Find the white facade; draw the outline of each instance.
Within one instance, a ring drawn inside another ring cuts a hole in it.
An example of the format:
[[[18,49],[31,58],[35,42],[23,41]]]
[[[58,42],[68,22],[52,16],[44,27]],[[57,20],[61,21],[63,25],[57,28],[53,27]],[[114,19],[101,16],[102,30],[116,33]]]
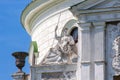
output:
[[[120,35],[119,27],[120,19],[120,1],[118,0],[34,0],[30,5],[26,7],[26,8],[23,12],[21,20],[26,30],[30,35],[32,39],[33,42],[34,40],[37,44],[35,45],[31,44],[29,60],[31,67],[31,79],[29,80],[42,80],[42,76],[41,76],[48,68],[52,69],[47,71],[49,72],[60,72],[64,71],[64,69],[60,67],[65,67],[65,71],[76,71],[76,79],[79,80],[113,80],[113,76],[115,76],[115,71],[112,66],[112,61],[115,54],[115,52],[113,49],[113,43],[116,37]],[[55,29],[58,24],[58,28],[57,33],[60,36],[64,27],[66,27],[70,30],[67,32],[70,32],[74,27],[78,27],[78,42],[77,46],[78,50],[78,55],[77,66],[73,64],[70,64],[69,67],[65,64],[66,65],[59,65],[53,66],[56,68],[53,68],[51,64],[49,67],[43,66],[42,67],[42,62],[48,54],[48,50],[56,44],[57,42],[55,39]],[[33,50],[37,48],[38,49],[36,52]],[[38,54],[35,56],[34,58],[34,54]],[[72,68],[72,67],[76,69],[72,69]],[[40,69],[43,68],[42,70]]]

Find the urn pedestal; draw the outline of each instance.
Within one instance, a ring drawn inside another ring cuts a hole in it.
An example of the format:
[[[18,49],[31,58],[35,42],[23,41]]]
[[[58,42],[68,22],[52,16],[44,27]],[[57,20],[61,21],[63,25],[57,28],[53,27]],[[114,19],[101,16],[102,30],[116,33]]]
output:
[[[17,68],[18,68],[18,72],[17,72],[12,75],[13,79],[14,80],[25,80],[26,76],[25,72],[22,71],[23,66],[24,68],[25,63],[25,59],[28,55],[28,53],[24,52],[15,52],[11,55],[15,57],[16,61],[15,63]]]

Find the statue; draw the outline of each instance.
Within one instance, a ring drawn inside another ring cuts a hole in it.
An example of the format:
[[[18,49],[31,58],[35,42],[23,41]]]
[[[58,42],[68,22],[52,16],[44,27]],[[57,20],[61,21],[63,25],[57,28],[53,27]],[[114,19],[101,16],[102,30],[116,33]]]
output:
[[[115,57],[114,55],[113,60],[112,65],[115,71],[116,75],[120,75],[120,36],[119,36],[114,40],[113,44],[113,48],[115,51]]]
[[[77,55],[77,49],[74,41],[72,37],[72,35],[71,37],[68,33],[67,34],[68,30],[67,28],[63,29],[63,36],[58,36],[56,30],[57,32],[58,25],[55,29],[55,38],[57,41],[57,43],[55,47],[51,48],[50,47],[49,53],[45,61],[45,63],[70,63],[68,64],[72,63],[73,56],[76,55]]]

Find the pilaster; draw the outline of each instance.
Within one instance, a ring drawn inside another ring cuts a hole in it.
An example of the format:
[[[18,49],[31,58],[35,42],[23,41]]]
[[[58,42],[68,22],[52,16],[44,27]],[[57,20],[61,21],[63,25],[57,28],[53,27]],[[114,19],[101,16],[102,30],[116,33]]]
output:
[[[94,29],[94,59],[93,63],[95,72],[94,74],[95,78],[94,80],[105,80],[105,30],[104,32],[105,28],[105,22],[95,22],[93,23]]]
[[[78,30],[79,30],[78,33],[78,56],[79,56],[77,67],[78,65],[77,70],[77,80],[104,80],[104,78],[105,72],[104,74],[105,68],[105,52],[104,48],[105,49],[104,44],[105,38],[104,40],[105,36],[104,33],[105,22],[93,22],[91,23],[80,23],[79,26],[80,26]]]
[[[91,23],[80,23],[79,25],[80,27],[78,29],[78,41],[79,39],[78,44],[78,57],[77,72],[77,80],[90,80],[90,65],[89,67],[90,63],[90,31]]]
[[[94,33],[94,37],[95,49],[95,55],[94,59],[96,62],[100,61],[101,62],[105,60],[105,55],[104,57],[105,53],[105,49],[104,51],[105,47],[105,43],[104,45],[105,41],[105,30],[104,32],[105,28],[105,22],[94,22],[93,25],[95,29]]]

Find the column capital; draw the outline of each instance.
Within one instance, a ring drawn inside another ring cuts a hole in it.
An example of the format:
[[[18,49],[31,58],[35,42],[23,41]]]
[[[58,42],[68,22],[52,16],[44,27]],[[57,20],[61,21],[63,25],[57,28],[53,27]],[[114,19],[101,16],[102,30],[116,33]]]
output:
[[[80,30],[84,30],[82,31],[86,30],[90,30],[90,27],[93,25],[90,23],[78,23],[80,26]]]
[[[93,26],[96,28],[100,27],[98,28],[102,27],[101,28],[105,27],[105,22],[92,22]]]

